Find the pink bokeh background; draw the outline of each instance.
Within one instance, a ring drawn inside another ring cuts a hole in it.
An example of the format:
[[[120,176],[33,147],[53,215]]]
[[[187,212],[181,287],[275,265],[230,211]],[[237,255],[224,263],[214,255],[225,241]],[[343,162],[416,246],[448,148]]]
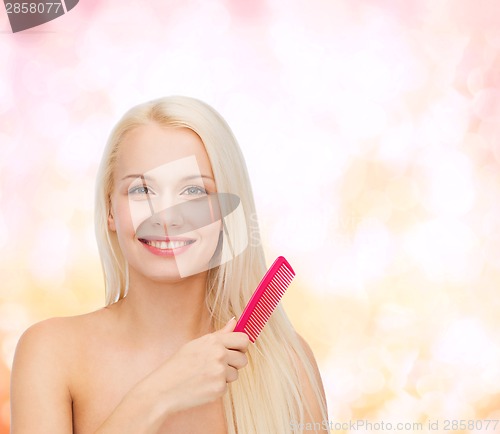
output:
[[[231,124],[246,157],[256,199],[268,263],[281,253],[293,264],[298,276],[283,302],[295,326],[313,348],[324,380],[331,421],[363,420],[426,423],[430,420],[477,421],[460,432],[499,432],[500,427],[479,428],[478,420],[500,420],[500,3],[493,0],[343,0],[327,1],[237,0],[120,2],[84,0],[58,20],[12,35],[4,8],[0,16],[0,434],[9,432],[9,376],[15,346],[22,332],[30,325],[47,317],[75,315],[104,306],[103,281],[93,233],[93,187],[101,152],[111,127],[131,105],[164,95],[181,94],[197,97],[213,105]]]

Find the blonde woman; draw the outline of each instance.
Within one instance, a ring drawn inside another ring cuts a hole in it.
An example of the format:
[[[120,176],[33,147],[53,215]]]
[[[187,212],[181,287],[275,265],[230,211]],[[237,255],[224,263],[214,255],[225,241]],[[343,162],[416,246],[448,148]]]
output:
[[[274,313],[254,344],[242,332],[233,332],[238,317],[267,269],[254,217],[255,208],[245,163],[237,143],[226,123],[213,108],[195,99],[176,96],[151,101],[132,108],[118,123],[112,132],[103,156],[97,179],[95,226],[105,279],[106,306],[98,311],[75,317],[49,319],[30,327],[21,337],[16,352],[12,374],[12,434],[160,434],[236,434],[281,434],[299,432],[328,432],[326,402],[320,376],[311,350],[294,329],[280,305]]]

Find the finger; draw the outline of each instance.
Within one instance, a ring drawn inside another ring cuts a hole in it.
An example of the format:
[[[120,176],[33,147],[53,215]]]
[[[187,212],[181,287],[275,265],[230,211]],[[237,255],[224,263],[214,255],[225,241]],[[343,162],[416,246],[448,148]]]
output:
[[[246,352],[248,348],[250,342],[249,338],[245,333],[237,332],[233,332],[231,333],[221,334],[221,342],[226,348]]]
[[[229,333],[233,331],[235,326],[236,326],[237,320],[236,322],[235,316],[228,321],[224,327],[213,333],[218,334],[224,334]]]
[[[227,367],[226,376],[226,383],[229,383],[237,380],[238,378],[238,370],[233,367],[229,366]]]
[[[248,364],[248,360],[247,356],[243,353],[238,351],[230,350],[228,355],[228,359],[227,363],[236,369],[240,369],[244,367]]]

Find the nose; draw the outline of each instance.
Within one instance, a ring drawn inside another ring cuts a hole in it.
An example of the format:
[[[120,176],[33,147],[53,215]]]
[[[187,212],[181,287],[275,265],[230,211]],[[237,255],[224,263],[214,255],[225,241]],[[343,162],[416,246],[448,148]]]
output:
[[[184,219],[181,212],[180,207],[174,205],[163,210],[157,213],[153,216],[155,225],[159,225],[167,232],[169,228],[179,227],[184,224]]]

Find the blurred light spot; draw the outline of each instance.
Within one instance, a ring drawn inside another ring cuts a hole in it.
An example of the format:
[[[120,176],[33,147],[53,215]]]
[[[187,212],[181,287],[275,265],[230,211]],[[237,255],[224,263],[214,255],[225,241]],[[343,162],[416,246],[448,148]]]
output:
[[[422,397],[431,392],[444,390],[445,380],[447,380],[437,373],[431,373],[433,374],[422,375],[416,382],[415,387],[418,394]]]
[[[352,160],[349,168],[342,179],[342,187],[343,199],[347,202],[351,201],[355,203],[355,201],[363,191],[367,183],[368,171],[368,164],[366,160],[361,158]]]
[[[1,211],[0,212],[0,249],[4,248],[7,244],[9,240],[9,232],[7,226],[7,225]],[[4,255],[0,253],[1,257],[2,256]],[[1,195],[0,198],[1,200]]]
[[[98,255],[98,249],[97,244],[94,227],[90,225],[86,229],[84,234],[85,244],[87,250],[92,256],[97,257]]]
[[[472,318],[461,318],[454,321],[435,341],[432,350],[435,359],[448,364],[458,366],[468,370],[472,368],[481,370],[488,366],[498,366],[500,359],[500,350],[491,339],[486,331],[484,326],[478,319]]]
[[[373,346],[369,346],[361,351],[357,359],[357,365],[362,369],[368,369],[372,368],[377,369],[384,369],[388,355],[384,347],[380,348]]]
[[[489,394],[498,394],[500,391],[500,365],[497,363],[493,363],[495,358],[490,365],[484,369],[482,369],[479,375],[479,380],[480,386],[483,392]],[[498,353],[496,359],[498,361]],[[498,352],[498,345],[497,350]]]
[[[417,421],[421,415],[419,399],[403,391],[399,391],[394,394],[394,398],[389,400],[384,403],[381,413],[379,413],[380,419],[387,422],[391,421],[394,425],[399,422],[406,423],[411,423],[410,421]],[[408,432],[406,429],[404,432]]]
[[[11,409],[10,402],[8,399],[0,408],[0,418],[5,426],[8,427],[10,426],[10,415]]]
[[[69,180],[75,180],[75,178],[83,175],[90,165],[95,159],[93,152],[95,146],[96,138],[93,131],[82,128],[69,134],[66,140],[59,148],[55,157],[55,161],[57,164],[57,170],[60,175]]]
[[[470,160],[462,153],[453,150],[435,149],[429,149],[419,159],[419,164],[423,166],[426,174],[429,185],[422,197],[424,206],[431,211],[439,216],[459,216],[464,214],[472,208],[475,198],[475,186],[472,174],[472,166]]]
[[[7,38],[4,38],[0,40],[0,53],[1,57],[5,63],[6,65],[9,61],[13,61],[9,57],[14,49],[15,45],[11,43],[13,42]]]
[[[343,134],[351,138],[360,139],[366,139],[374,137],[382,133],[387,124],[387,114],[382,106],[373,102],[361,98],[356,94],[348,94],[344,92],[338,94],[335,100],[336,108],[335,118]]]
[[[321,280],[315,285],[319,288],[327,288],[330,292],[352,298],[365,298],[366,294],[363,285],[363,281],[356,267],[356,258],[354,248],[348,248],[340,249],[337,241],[337,247],[326,248],[323,257],[323,266],[325,273],[320,273],[326,277],[325,281]],[[317,270],[313,270],[310,275],[318,274]],[[311,277],[311,280],[317,281],[319,277]]]
[[[88,217],[87,224],[91,226],[93,222],[94,200],[94,190],[95,176],[91,175],[88,175],[71,183],[66,193],[71,199],[71,205],[75,210],[84,212]]]
[[[69,68],[61,68],[63,69],[56,70],[50,77],[48,81],[48,89],[51,100],[61,103],[68,103],[74,100],[79,94],[80,90],[75,80],[74,70]]]
[[[220,86],[222,86],[226,89],[231,90],[238,86],[240,78],[237,72],[237,68],[231,60],[231,59],[224,57],[214,57],[210,62],[208,66],[212,76],[216,77],[220,82]]]
[[[368,49],[363,49],[355,53],[347,62],[345,66],[346,72],[350,75],[350,79],[360,91],[360,94],[366,95],[368,99],[381,99],[389,93],[392,93],[400,75],[398,73],[401,67],[397,62],[391,62],[391,57],[387,56],[387,59],[381,52],[380,48],[369,44]],[[394,59],[400,60],[398,52],[392,52],[391,55]]]
[[[409,158],[416,149],[416,144],[413,137],[414,131],[414,127],[408,122],[394,127],[385,129],[380,139],[380,144],[378,148],[378,157],[383,161],[391,164],[397,168],[405,169],[411,162]]]
[[[334,95],[338,92],[339,84],[338,74],[339,66],[329,54],[325,45],[318,42],[306,28],[301,20],[297,20],[291,17],[287,19],[281,16],[269,26],[269,35],[270,45],[281,69],[280,85],[292,94],[299,95],[303,102],[313,110],[329,110],[332,104],[336,104],[335,98],[324,98],[324,95]]]
[[[328,389],[332,391],[333,400],[339,400],[343,402],[352,402],[359,398],[361,394],[361,388],[358,387],[359,381],[359,377],[353,373],[353,371],[349,369],[339,368],[331,368],[329,374],[331,388]]]
[[[64,280],[65,276],[65,267],[69,257],[70,240],[71,238],[69,228],[62,222],[58,221],[44,220],[39,226],[36,238],[33,243],[31,252],[29,256],[29,268],[34,277],[44,282],[50,282],[49,288],[57,290]],[[74,249],[79,249],[79,246],[75,245],[70,247]]]
[[[482,29],[482,33],[484,36],[488,44],[493,48],[497,50],[500,50],[500,33],[497,28],[493,29],[489,28],[491,29]]]
[[[21,334],[23,330],[17,333],[8,334],[3,338],[3,342],[1,342],[1,348],[2,358],[8,368],[11,369],[12,367],[15,350]]]
[[[381,306],[379,315],[377,316],[376,323],[378,329],[384,333],[396,333],[404,329],[409,329],[415,325],[416,321],[415,313],[411,309],[392,303],[388,303]]]
[[[429,110],[424,111],[419,123],[416,124],[414,138],[420,146],[449,146],[462,140],[463,136],[467,131],[469,127],[470,115],[470,101],[456,91],[447,91],[445,95],[436,101],[430,101],[431,105]]]
[[[191,50],[196,46],[201,46],[210,41],[219,42],[217,37],[226,32],[230,25],[231,15],[228,11],[223,2],[217,1],[208,1],[206,2],[193,3],[185,2],[181,7],[175,8],[170,11],[171,20],[168,24],[168,39],[172,41],[172,46],[178,46],[183,45],[183,48],[190,48]],[[164,20],[157,22],[160,29],[164,26]]]
[[[386,193],[393,207],[403,210],[407,210],[413,208],[418,204],[420,196],[417,185],[410,177],[398,177],[387,184]]]
[[[496,162],[500,164],[500,124],[497,119],[489,119],[486,121],[481,122],[479,129],[479,134],[485,141],[490,150],[492,151],[495,158]]]
[[[485,261],[491,266],[492,266],[498,270],[500,269],[500,234],[497,232],[487,234],[489,235],[485,241],[484,246],[482,251]],[[498,225],[498,216],[493,216],[496,225]]]
[[[448,398],[444,392],[438,391],[433,391],[424,394],[420,401],[421,411],[429,417],[434,419],[442,417],[444,404]]]
[[[180,94],[193,95],[203,100],[207,100],[207,96],[208,92],[213,91],[213,78],[207,74],[201,74],[200,71],[205,71],[206,67],[206,63],[203,53],[196,49],[192,52],[188,52],[179,47],[173,47],[169,52],[168,57],[160,57],[152,61],[150,68],[144,73],[145,75],[141,85],[143,90],[142,92],[135,89],[130,89],[133,95],[136,99],[136,103],[144,101],[144,92],[154,95],[158,95],[158,89],[168,89],[169,94]],[[127,95],[129,85],[125,86],[115,87],[112,101],[118,107],[120,102],[122,109],[130,108],[130,99]],[[182,64],[182,68],[178,67]]]
[[[385,225],[375,220],[370,220],[361,223],[355,236],[353,246],[355,250],[356,260],[356,265],[359,276],[368,281],[382,276],[390,263],[394,254],[392,240]]]
[[[223,2],[213,1],[205,2],[201,4],[200,3],[201,9],[199,9],[199,16],[202,17],[201,23],[205,23],[209,29],[206,30],[210,30],[216,34],[222,35],[226,34],[230,27],[231,21],[231,15],[226,7]]]
[[[469,74],[467,78],[467,85],[470,92],[474,95],[481,91],[484,86],[484,76],[483,71],[480,67],[473,69]]]
[[[363,393],[370,394],[378,392],[385,387],[385,376],[377,369],[373,369],[371,368],[362,370],[358,375],[358,386]]]
[[[18,303],[12,302],[5,302],[2,304],[0,304],[0,330],[6,333],[11,332],[20,332],[25,329],[29,321],[28,313],[26,307]]]
[[[370,189],[363,192],[358,198],[356,205],[358,211],[362,217],[367,220],[370,219],[376,220],[382,222],[387,222],[392,214],[391,203],[385,192]]]
[[[407,395],[404,390],[408,384],[409,376],[410,373],[413,368],[418,357],[418,350],[413,346],[407,350],[400,350],[402,351],[392,350],[390,356],[391,360],[391,364],[388,371],[392,374],[387,383],[388,387],[399,395],[406,397]],[[413,396],[412,399],[416,399]]]
[[[20,72],[20,77],[23,89],[35,96],[46,96],[48,92],[48,84],[47,82],[52,73],[51,67],[49,63],[43,64],[34,60],[28,60]]]
[[[478,117],[482,119],[493,118],[500,118],[500,90],[493,88],[490,88],[479,91],[475,96],[473,106],[473,110]]]
[[[83,90],[94,91],[100,88],[108,88],[112,73],[112,69],[109,61],[111,53],[115,52],[113,44],[110,42],[108,33],[97,28],[92,31],[87,31],[79,42],[75,47],[80,58],[80,62],[75,70],[74,82]]]
[[[5,172],[2,172],[2,178],[8,174],[7,170],[10,170],[11,166],[17,162],[15,158],[16,156],[16,151],[19,152],[18,147],[19,143],[17,143],[16,138],[9,134],[0,131],[0,167],[6,167]],[[4,120],[10,124],[10,120],[8,118]],[[5,129],[3,125],[1,129]]]
[[[469,421],[478,419],[476,413],[473,407],[466,402],[466,398],[456,394],[454,394],[445,401],[445,404],[443,409],[442,418],[450,420],[465,420]]]
[[[67,109],[57,103],[51,101],[47,101],[39,104],[32,108],[29,113],[29,118],[32,124],[36,129],[37,133],[52,138],[58,138],[63,137],[68,134],[68,113]]]
[[[60,186],[56,186],[52,184],[48,183],[43,186],[38,193],[34,204],[34,208],[42,218],[50,219],[55,217],[60,222],[68,223],[74,212],[74,205],[78,200],[79,198],[73,195],[66,190],[59,190]]]
[[[273,234],[271,241],[276,247],[291,251],[296,251],[302,253],[314,251],[324,243],[324,236],[327,232],[327,226],[329,222],[326,215],[320,215],[313,209],[309,209],[309,217],[299,212],[298,208],[292,209],[288,215],[284,215],[280,218],[276,226],[272,232]],[[308,220],[314,224],[314,232],[311,232],[310,227],[306,222]]]
[[[0,114],[5,112],[11,108],[13,104],[13,97],[12,86],[9,86],[7,78],[6,76],[4,80],[0,75]]]
[[[438,219],[420,225],[407,234],[404,241],[405,249],[414,259],[430,279],[435,281],[470,282],[476,278],[481,269],[481,259],[477,256],[478,239],[471,229],[462,222],[452,219]]]
[[[485,390],[483,388],[480,380],[475,377],[466,375],[460,378],[460,381],[456,382],[453,388],[457,396],[467,397],[467,401],[471,404],[475,405],[477,402],[482,400],[485,394]]]
[[[489,148],[487,143],[485,139],[480,135],[476,133],[468,133],[463,137],[461,148],[465,154],[469,156],[471,161],[476,163],[476,165],[484,162],[485,161],[491,160],[489,153]]]

